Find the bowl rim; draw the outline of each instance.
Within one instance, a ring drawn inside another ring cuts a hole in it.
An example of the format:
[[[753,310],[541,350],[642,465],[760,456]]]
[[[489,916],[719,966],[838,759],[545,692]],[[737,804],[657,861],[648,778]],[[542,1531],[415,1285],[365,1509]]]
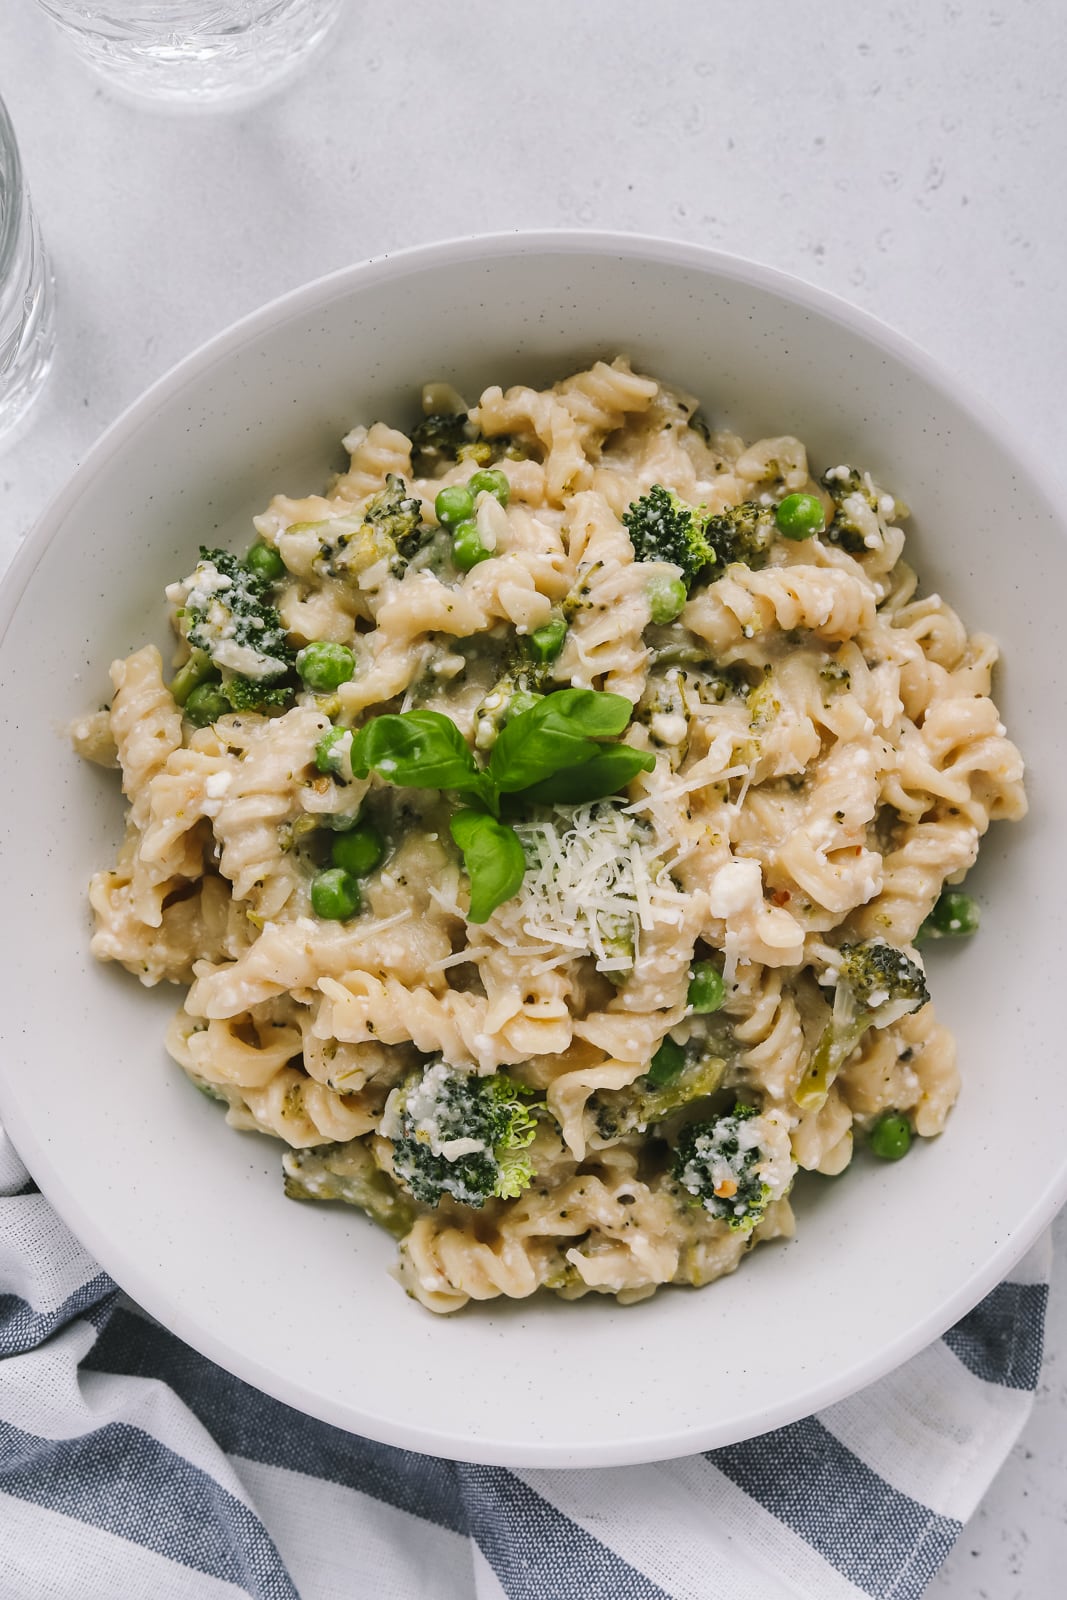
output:
[[[280,321],[332,302],[350,287],[395,275],[534,254],[602,255],[694,269],[737,285],[773,293],[886,353],[964,411],[982,432],[991,433],[1047,506],[1052,523],[1065,524],[1057,503],[1064,493],[1054,472],[994,405],[890,324],[838,295],[781,270],[735,254],[661,236],[610,230],[519,230],[465,235],[382,253],[339,268],[278,295],[199,344],[139,394],[106,428],[43,510],[0,580],[0,644],[39,562],[84,492],[153,412]],[[199,1353],[275,1398],[328,1424],[395,1446],[458,1460],[516,1468],[614,1466],[664,1460],[752,1437],[710,1421],[605,1446],[592,1441],[562,1447],[543,1441],[514,1446],[504,1439],[475,1441],[362,1413],[347,1403],[333,1407],[295,1378],[280,1375],[200,1323],[179,1298],[149,1278],[119,1240],[102,1234],[84,1217],[62,1174],[51,1166],[46,1141],[36,1137],[6,1093],[6,1077],[0,1073],[0,1120],[43,1194],[93,1256],[135,1301]],[[1001,1238],[960,1287],[886,1346],[810,1383],[796,1402],[782,1401],[760,1415],[756,1434],[787,1425],[843,1399],[890,1372],[938,1338],[1006,1276],[1067,1201],[1067,1153],[1060,1171],[1050,1177],[1014,1233]]]

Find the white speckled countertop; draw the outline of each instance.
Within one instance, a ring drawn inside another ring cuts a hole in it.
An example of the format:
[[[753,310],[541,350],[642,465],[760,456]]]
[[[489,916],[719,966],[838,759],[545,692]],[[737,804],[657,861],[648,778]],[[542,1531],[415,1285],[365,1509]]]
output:
[[[0,566],[102,428],[150,381],[205,338],[280,291],[358,258],[447,235],[518,227],[591,226],[670,235],[748,255],[821,284],[880,314],[961,374],[1053,456],[1062,443],[1062,353],[1067,347],[1067,212],[1061,203],[1066,109],[1064,33],[1055,8],[1036,0],[916,0],[855,6],[840,0],[759,0],[751,5],[546,0],[530,9],[470,0],[462,7],[351,5],[339,32],[302,77],[253,110],[199,115],[162,113],[122,103],[88,77],[29,0],[0,0],[0,86],[16,128],[60,288],[59,354],[49,387],[17,442],[0,449]],[[1044,1375],[1034,1414],[1012,1457],[928,1593],[940,1600],[1041,1600],[1063,1593],[1067,1556],[1067,1226],[1060,1219]]]

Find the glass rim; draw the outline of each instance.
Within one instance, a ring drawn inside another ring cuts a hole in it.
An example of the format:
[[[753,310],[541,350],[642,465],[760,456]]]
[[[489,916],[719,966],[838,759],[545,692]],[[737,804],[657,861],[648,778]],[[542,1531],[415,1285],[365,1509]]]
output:
[[[24,180],[20,153],[12,122],[2,97],[0,97],[0,167],[9,171],[11,176],[11,190],[0,216],[0,285],[6,268],[14,254],[20,229],[24,190]]]

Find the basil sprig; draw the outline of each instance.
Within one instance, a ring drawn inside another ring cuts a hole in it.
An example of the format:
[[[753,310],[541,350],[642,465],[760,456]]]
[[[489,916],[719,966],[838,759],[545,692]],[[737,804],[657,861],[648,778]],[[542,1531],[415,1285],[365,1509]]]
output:
[[[575,805],[606,797],[626,786],[639,772],[653,770],[655,757],[623,744],[602,742],[619,736],[628,725],[633,707],[626,697],[592,690],[568,689],[551,693],[504,725],[485,765],[480,765],[453,721],[440,712],[418,710],[375,717],[354,736],[351,755],[352,773],[364,778],[372,771],[397,786],[457,791],[468,802],[451,820],[451,833],[462,854],[471,885],[470,922],[483,924],[497,907],[518,893],[526,867],[521,842],[512,827],[500,820],[502,801],[513,815],[524,803]]]

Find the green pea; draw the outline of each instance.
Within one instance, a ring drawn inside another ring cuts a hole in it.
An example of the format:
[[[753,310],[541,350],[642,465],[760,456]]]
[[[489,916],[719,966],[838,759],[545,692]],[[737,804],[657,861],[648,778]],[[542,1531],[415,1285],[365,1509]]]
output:
[[[498,469],[477,470],[469,480],[467,486],[470,493],[475,496],[482,492],[487,492],[493,495],[504,508],[508,505],[510,497],[510,486],[506,475]]]
[[[350,730],[332,727],[322,737],[318,742],[315,749],[315,764],[318,771],[327,774],[335,774],[340,770],[341,760],[341,753],[336,747],[348,734]]]
[[[685,585],[680,579],[660,575],[651,578],[646,585],[646,592],[652,623],[665,624],[674,620],[680,613],[686,603],[687,593]]]
[[[693,964],[687,995],[687,1001],[690,1008],[697,1014],[705,1014],[717,1011],[724,1003],[726,991],[723,977],[714,965],[707,960]]]
[[[528,637],[529,649],[536,659],[546,664],[556,659],[563,647],[568,630],[566,622],[561,618],[556,618],[534,631]]]
[[[331,850],[331,864],[356,877],[366,876],[380,864],[386,853],[386,842],[378,828],[369,822],[360,822],[350,830],[340,834],[334,839]]]
[[[472,516],[474,508],[474,495],[468,487],[456,484],[444,487],[438,493],[435,500],[435,513],[440,524],[445,527],[454,528]]]
[[[470,571],[474,566],[489,558],[492,553],[483,543],[476,522],[470,518],[460,522],[453,530],[452,560],[458,570],[464,572]]]
[[[684,1048],[668,1035],[664,1039],[652,1058],[646,1075],[649,1082],[656,1086],[660,1086],[670,1083],[679,1075],[686,1063],[686,1053]]]
[[[217,683],[218,676],[210,656],[204,651],[194,650],[189,659],[175,672],[170,685],[171,694],[177,704],[183,706],[195,688],[209,680]]]
[[[870,1130],[869,1141],[872,1152],[881,1159],[893,1161],[900,1159],[908,1153],[912,1139],[912,1131],[908,1119],[900,1113],[890,1112],[880,1117]]]
[[[826,526],[824,509],[821,502],[816,496],[805,493],[793,493],[783,498],[775,509],[775,520],[778,531],[786,538],[800,542],[824,531]]]
[[[960,890],[946,889],[941,894],[933,909],[920,928],[916,943],[926,938],[952,938],[969,936],[978,930],[980,918],[979,906],[972,896]]]
[[[185,700],[184,714],[196,727],[204,727],[212,723],[232,709],[228,699],[217,682],[205,682],[192,689]]]
[[[347,920],[356,915],[361,907],[361,896],[358,881],[347,871],[339,867],[332,867],[317,874],[311,884],[311,903],[315,914],[325,920]]]
[[[355,657],[351,649],[341,644],[330,641],[314,641],[299,652],[296,661],[297,670],[307,686],[316,692],[331,692],[353,677],[355,670]]]
[[[285,563],[277,549],[260,540],[252,545],[246,555],[244,563],[247,568],[268,583],[272,583],[282,578],[286,571]]]

